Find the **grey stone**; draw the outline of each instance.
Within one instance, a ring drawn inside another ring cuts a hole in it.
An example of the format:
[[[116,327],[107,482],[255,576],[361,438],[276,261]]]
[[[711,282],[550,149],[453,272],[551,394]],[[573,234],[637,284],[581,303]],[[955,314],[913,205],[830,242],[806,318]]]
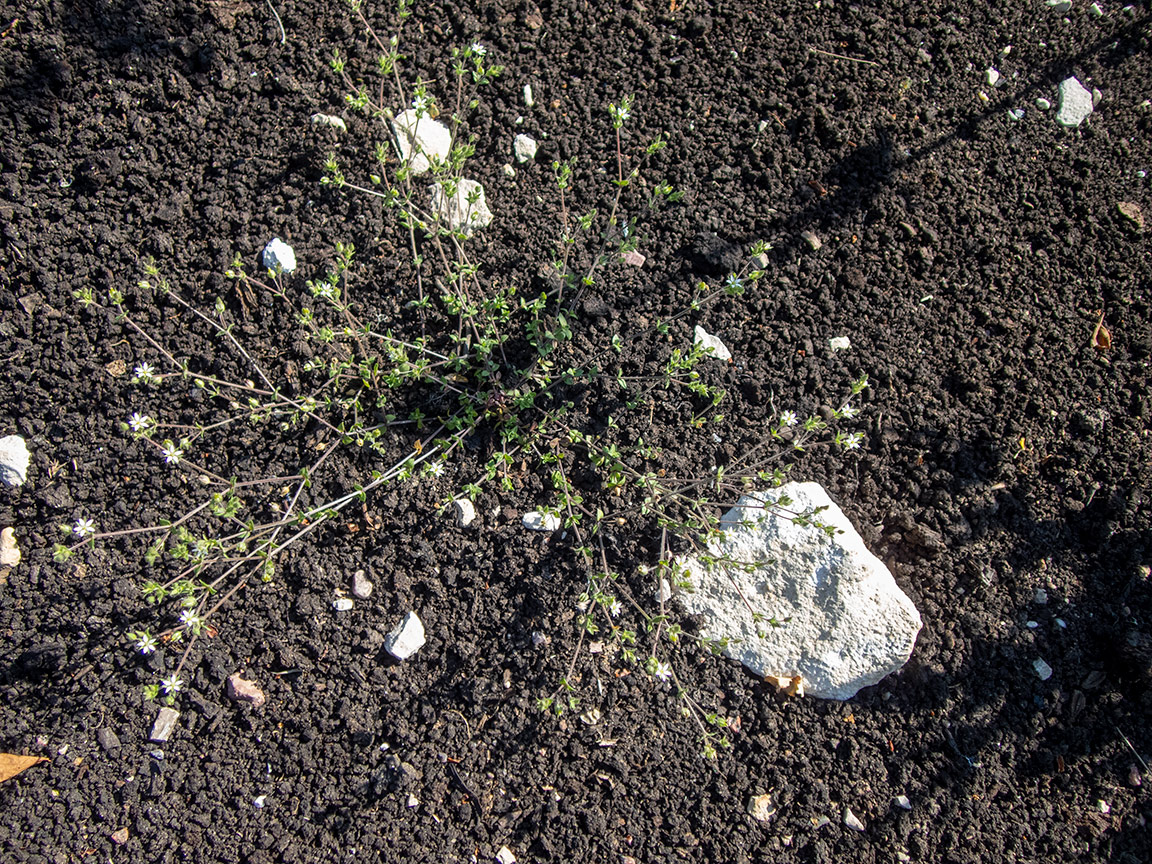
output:
[[[110,754],[120,749],[121,743],[113,730],[108,728],[100,728],[96,734],[97,741],[105,752]]]
[[[535,159],[537,148],[537,142],[529,136],[524,134],[519,134],[515,136],[513,147],[513,152],[518,162],[523,163]]]
[[[1092,112],[1094,107],[1092,93],[1088,90],[1074,77],[1069,77],[1059,84],[1058,110],[1056,116],[1056,122],[1062,126],[1074,128],[1079,126]]]
[[[245,702],[259,708],[266,703],[266,697],[254,681],[243,679],[239,673],[233,673],[226,681],[226,697],[234,702]]]
[[[697,325],[694,329],[694,344],[699,345],[714,358],[724,361],[730,360],[732,356],[729,350],[717,336],[710,334],[701,327]]]
[[[561,523],[559,517],[554,514],[529,511],[522,516],[522,525],[527,529],[540,532],[553,532],[559,529]]]
[[[374,591],[374,585],[367,577],[364,570],[357,570],[353,575],[351,592],[356,598],[364,600],[368,599]]]
[[[180,713],[171,707],[161,707],[150,733],[149,740],[155,743],[163,743],[168,741],[175,729]]]
[[[470,525],[476,519],[476,514],[474,506],[470,500],[464,498],[454,499],[454,506],[456,522],[458,526],[462,528]]]

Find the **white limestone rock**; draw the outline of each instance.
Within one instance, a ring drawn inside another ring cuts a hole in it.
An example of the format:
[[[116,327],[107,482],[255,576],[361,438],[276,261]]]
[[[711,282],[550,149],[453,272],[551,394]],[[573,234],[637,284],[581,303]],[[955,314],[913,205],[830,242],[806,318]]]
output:
[[[529,136],[524,134],[519,134],[515,136],[513,147],[513,151],[517,160],[522,163],[534,160],[537,152],[537,142]]]
[[[1057,123],[1066,127],[1078,127],[1092,112],[1094,107],[1092,92],[1087,89],[1074,77],[1069,77],[1060,83],[1058,91],[1058,110],[1055,118]]]
[[[559,529],[561,522],[558,516],[554,514],[544,513],[536,511],[530,511],[523,514],[522,519],[522,525],[527,529],[540,532],[553,532]]]
[[[469,526],[476,518],[476,514],[474,506],[470,500],[465,498],[454,499],[454,505],[455,517],[457,525],[462,528]]]
[[[28,468],[30,463],[30,455],[23,438],[17,435],[11,435],[0,439],[0,479],[10,486],[20,486],[26,481]]]
[[[5,567],[14,567],[18,565],[23,557],[19,548],[13,527],[6,527],[0,533],[0,566]]]
[[[724,653],[759,675],[790,679],[799,676],[807,693],[816,697],[845,700],[905,665],[921,626],[921,616],[882,562],[866,549],[862,538],[818,483],[789,483],[777,489],[743,496],[722,519],[723,538],[710,542],[709,556],[762,565],[751,571],[715,565],[708,569],[697,557],[680,558],[694,589],[678,595],[689,613],[705,617],[705,637],[730,640]],[[774,504],[789,515],[825,507],[814,519],[837,530],[832,537],[816,526],[804,526],[765,507]],[[764,619],[755,622],[744,600]]]
[[[418,116],[416,109],[410,108],[395,116],[391,122],[396,142],[399,148],[401,159],[407,160],[412,174],[417,175],[427,172],[430,168],[432,159],[443,161],[447,159],[451,149],[451,132],[446,126],[426,115]]]
[[[718,337],[708,333],[701,327],[697,325],[694,330],[694,344],[701,345],[706,353],[711,348],[711,356],[724,361],[730,360],[732,355],[728,349]]]
[[[415,654],[426,642],[424,626],[415,611],[409,611],[399,625],[386,636],[384,644],[385,650],[398,660],[403,661]]]
[[[334,128],[341,132],[347,132],[347,127],[346,122],[338,116],[321,113],[316,113],[311,116],[310,121],[313,126],[326,126]]]
[[[433,212],[438,212],[452,231],[461,231],[470,236],[476,229],[486,227],[493,220],[493,215],[487,206],[483,187],[480,183],[466,178],[458,181],[454,195],[446,195],[440,184],[435,184],[430,187],[431,195],[431,205]],[[478,196],[474,202],[469,200],[474,194]]]
[[[285,273],[291,273],[296,269],[297,263],[293,248],[277,238],[273,238],[263,250],[261,259],[263,266],[270,270],[280,270]]]

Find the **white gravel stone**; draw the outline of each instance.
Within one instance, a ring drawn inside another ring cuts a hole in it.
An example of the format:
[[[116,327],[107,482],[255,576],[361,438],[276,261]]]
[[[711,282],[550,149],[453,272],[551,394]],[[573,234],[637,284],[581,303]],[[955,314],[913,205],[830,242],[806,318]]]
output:
[[[642,267],[646,260],[646,256],[634,250],[631,250],[623,255],[623,261],[626,265],[636,267]]]
[[[1033,662],[1033,667],[1038,677],[1041,681],[1047,681],[1053,675],[1053,670],[1051,666],[1042,659],[1038,659]]]
[[[264,267],[271,270],[279,269],[286,273],[291,273],[296,269],[297,263],[293,249],[278,238],[274,238],[263,250],[261,260]]]
[[[0,439],[0,479],[10,486],[21,486],[26,480],[30,459],[30,455],[23,438],[17,435],[11,435]]]
[[[1056,123],[1066,127],[1077,127],[1093,112],[1093,104],[1092,93],[1088,90],[1074,77],[1069,77],[1059,84],[1058,110],[1056,116]]]
[[[847,350],[851,347],[850,338],[846,336],[841,336],[839,337],[834,337],[829,340],[829,348],[833,351]]]
[[[414,611],[409,611],[399,625],[386,636],[384,644],[385,650],[398,660],[403,661],[415,654],[426,643],[425,630],[420,618]]]
[[[474,506],[471,501],[465,498],[454,499],[454,507],[456,523],[460,527],[466,527],[472,523],[476,518],[476,514]]]
[[[353,575],[351,588],[353,596],[359,599],[364,600],[368,599],[374,591],[374,584],[368,579],[364,570],[357,570]]]
[[[1103,13],[1102,9],[1097,3],[1093,3],[1089,8],[1089,13],[1092,17],[1097,18],[1102,17]]]
[[[439,183],[430,186],[432,211],[439,213],[452,231],[461,231],[470,236],[476,229],[485,227],[492,222],[493,215],[487,206],[483,186],[476,181],[464,178],[458,181],[455,194],[447,196]],[[478,197],[475,203],[470,202],[469,198],[478,191]]]
[[[431,165],[431,160],[444,161],[448,158],[451,148],[451,131],[444,125],[426,115],[419,117],[415,108],[410,108],[397,115],[391,122],[396,142],[399,148],[401,159],[407,160],[412,174],[417,175],[427,172]]]
[[[727,361],[731,359],[731,353],[721,340],[717,337],[708,333],[701,327],[697,325],[694,329],[694,344],[701,345],[706,353],[711,348],[711,356],[722,361]]]
[[[530,108],[535,104],[533,92],[531,84],[525,84],[523,88],[523,99],[526,106]]]
[[[527,529],[540,532],[553,532],[559,529],[561,521],[555,514],[548,514],[537,511],[530,511],[523,514],[522,519],[522,525]]]
[[[671,583],[666,579],[662,578],[655,594],[658,603],[666,603],[670,601],[674,595]]]
[[[171,707],[161,707],[150,733],[149,740],[155,743],[163,743],[169,740],[175,729],[180,713]]]
[[[1103,99],[1103,92],[1096,88],[1093,88],[1091,92],[1093,109],[1099,106],[1099,105]]]
[[[513,151],[516,158],[521,164],[535,159],[537,151],[537,142],[529,136],[524,134],[519,134],[515,136],[513,144]]]
[[[912,807],[911,803],[908,797],[904,795],[899,795],[894,797],[893,802],[899,808],[910,811]]]
[[[347,132],[347,127],[346,122],[341,118],[337,116],[320,113],[316,113],[311,116],[310,120],[313,126],[326,126],[334,128],[342,132]]]
[[[888,569],[868,549],[845,515],[817,483],[790,483],[773,490],[745,495],[722,518],[723,537],[709,541],[709,556],[760,565],[754,569],[716,564],[709,568],[696,557],[681,558],[694,590],[677,595],[690,614],[703,616],[705,637],[731,640],[724,653],[760,676],[800,677],[808,694],[822,698],[845,700],[905,665],[921,627],[921,617],[909,598],[900,590]],[[786,496],[788,511],[795,514],[826,506],[816,519],[838,531],[831,536],[816,526],[803,526],[767,508]],[[754,621],[746,603],[764,620]]]
[[[515,856],[507,846],[502,846],[495,855],[495,860],[500,864],[515,864],[516,860],[517,860]]]
[[[354,606],[354,602],[351,598],[341,597],[333,601],[332,607],[335,611],[342,612],[351,610]]]
[[[771,795],[767,794],[762,794],[750,798],[747,809],[750,816],[756,820],[763,823],[770,821],[777,811],[773,805]]]
[[[801,238],[805,240],[805,241],[813,252],[819,251],[822,247],[824,245],[818,235],[811,231],[805,231],[801,233]]]
[[[1042,588],[1038,588],[1034,594],[1033,602],[1037,605],[1047,605],[1049,598],[1046,589]]]
[[[514,167],[510,164],[506,163],[503,167],[503,173],[508,177],[513,179],[516,175],[516,171]]]
[[[996,87],[1001,78],[1001,74],[996,68],[991,67],[986,70],[985,79],[989,86]]]
[[[861,832],[865,831],[865,827],[863,823],[853,812],[849,807],[845,807],[843,817],[843,824],[850,829]]]
[[[16,540],[14,529],[11,527],[6,527],[0,533],[0,566],[9,567],[15,567],[20,563],[22,556]]]
[[[1056,12],[1060,14],[1065,14],[1071,10],[1072,6],[1071,0],[1047,0],[1047,5]]]
[[[1035,102],[1036,106],[1039,110],[1046,111],[1051,108],[1051,102],[1043,97],[1038,97]]]

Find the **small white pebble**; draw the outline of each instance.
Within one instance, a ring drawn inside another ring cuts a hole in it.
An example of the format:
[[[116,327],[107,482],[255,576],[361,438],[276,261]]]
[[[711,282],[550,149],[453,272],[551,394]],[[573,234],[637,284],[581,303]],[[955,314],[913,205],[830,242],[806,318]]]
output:
[[[1037,98],[1035,103],[1037,108],[1041,110],[1046,111],[1051,108],[1051,102],[1043,97],[1039,97],[1041,98]]]
[[[261,795],[256,797],[253,801],[253,806],[258,809],[262,809],[265,805],[267,795]]]
[[[1030,620],[1026,622],[1026,627],[1029,629],[1035,629],[1039,627],[1039,623],[1034,620]]]
[[[1103,800],[1096,800],[1096,806],[1097,810],[1102,814],[1106,814],[1110,813],[1110,805]]]
[[[978,98],[981,102],[986,103],[990,102],[990,98],[985,92],[981,91],[978,94]]]
[[[1000,72],[996,69],[991,67],[986,70],[985,79],[989,86],[996,87],[1001,77]]]
[[[894,804],[902,809],[910,811],[913,808],[907,796],[899,795],[894,797]]]
[[[834,337],[829,340],[829,346],[832,351],[847,350],[850,348],[850,339],[846,336],[841,336],[839,337]]]
[[[1091,92],[1093,109],[1094,108],[1098,107],[1103,98],[1102,92],[1098,88],[1094,88]]]
[[[1053,619],[1059,628],[1066,629],[1068,625],[1064,620],[1060,618]]]
[[[1033,602],[1037,605],[1046,605],[1048,602],[1048,596],[1046,590],[1042,588],[1038,588],[1035,593]]]
[[[496,854],[495,859],[499,864],[515,864],[516,860],[517,860],[515,856],[507,846],[502,846]]]
[[[354,607],[354,602],[351,598],[341,597],[333,601],[332,606],[334,610],[341,612],[350,610]]]
[[[506,176],[510,178],[515,177],[516,172],[514,167],[510,164],[506,163],[503,167],[503,172]]]
[[[420,802],[418,798],[412,794],[409,794],[406,802],[408,808],[414,808],[418,806]]]
[[[865,831],[865,827],[862,821],[855,815],[851,809],[846,807],[844,811],[843,822],[846,827],[861,832]]]
[[[1092,17],[1097,18],[1102,17],[1103,13],[1101,7],[1097,3],[1093,3],[1089,8],[1089,13]]]
[[[297,263],[293,249],[278,238],[275,238],[266,245],[263,251],[261,260],[264,267],[271,270],[279,269],[286,273],[291,273],[296,269]]]
[[[1040,681],[1047,681],[1053,675],[1053,668],[1042,659],[1038,659],[1033,662],[1034,669]]]
[[[523,97],[525,105],[530,108],[534,106],[535,103],[531,84],[525,84],[523,88]]]

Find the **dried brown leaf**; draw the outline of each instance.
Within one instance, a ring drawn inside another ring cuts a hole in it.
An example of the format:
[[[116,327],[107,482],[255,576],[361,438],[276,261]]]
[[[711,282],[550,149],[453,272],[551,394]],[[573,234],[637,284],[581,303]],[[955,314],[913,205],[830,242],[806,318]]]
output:
[[[1092,341],[1093,346],[1098,350],[1103,351],[1110,349],[1111,345],[1111,335],[1109,330],[1103,325],[1104,313],[1101,312],[1100,319],[1093,332]]]
[[[46,757],[24,756],[4,753],[0,753],[0,784],[18,775],[30,767],[40,762],[47,761]]]

